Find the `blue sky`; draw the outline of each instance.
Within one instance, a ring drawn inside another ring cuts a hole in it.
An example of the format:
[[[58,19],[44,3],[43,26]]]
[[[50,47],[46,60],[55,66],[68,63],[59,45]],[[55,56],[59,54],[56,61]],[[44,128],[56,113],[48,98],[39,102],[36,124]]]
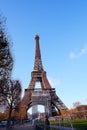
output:
[[[0,0],[0,10],[2,13],[7,19],[6,25],[9,37],[9,38],[12,42],[12,47],[11,47],[13,58],[14,56],[14,67],[13,71],[12,76],[14,79],[18,79],[21,81],[23,93],[24,89],[28,87],[31,77],[31,71],[33,71],[34,62],[35,48],[35,36],[37,33],[40,37],[40,46],[42,58],[44,69],[47,73],[47,76],[51,85],[51,86],[55,88],[57,94],[66,105],[68,108],[72,108],[72,104],[75,102],[79,101],[83,104],[87,104],[87,1],[85,0],[30,0],[11,0],[13,1],[5,0]]]

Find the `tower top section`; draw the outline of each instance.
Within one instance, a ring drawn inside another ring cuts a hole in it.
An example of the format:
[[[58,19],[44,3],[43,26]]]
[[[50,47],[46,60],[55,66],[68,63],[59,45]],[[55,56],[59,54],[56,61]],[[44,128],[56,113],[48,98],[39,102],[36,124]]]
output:
[[[35,36],[35,40],[39,40],[39,38],[40,38],[38,34]]]
[[[43,69],[41,57],[40,47],[39,42],[39,38],[40,40],[39,35],[36,35],[35,38],[36,42],[35,55],[34,69],[36,71],[42,71]]]

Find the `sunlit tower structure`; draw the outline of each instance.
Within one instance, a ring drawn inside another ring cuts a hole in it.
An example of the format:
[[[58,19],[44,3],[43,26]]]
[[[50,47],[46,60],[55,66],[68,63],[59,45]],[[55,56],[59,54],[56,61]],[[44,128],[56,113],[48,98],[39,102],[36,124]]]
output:
[[[44,105],[45,107],[45,112],[47,112],[49,110],[50,115],[53,116],[59,114],[61,114],[61,110],[67,110],[67,107],[65,105],[57,95],[55,89],[56,88],[52,88],[47,78],[46,73],[46,72],[43,67],[41,56],[40,46],[39,41],[39,35],[36,35],[35,38],[36,43],[35,54],[34,67],[32,72],[31,73],[31,79],[29,85],[27,89],[25,89],[25,91],[23,99],[22,99],[20,104],[23,112],[25,111],[25,113],[26,113],[28,109],[34,105]],[[39,90],[38,91],[35,87],[36,82],[40,82],[41,86],[41,89]],[[35,106],[34,111],[37,111],[37,107],[36,108]]]

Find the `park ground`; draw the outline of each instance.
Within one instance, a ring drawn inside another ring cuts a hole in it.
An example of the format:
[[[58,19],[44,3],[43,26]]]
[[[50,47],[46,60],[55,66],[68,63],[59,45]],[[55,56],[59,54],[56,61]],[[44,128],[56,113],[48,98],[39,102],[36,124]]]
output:
[[[9,129],[12,130],[35,130],[33,125],[25,124],[23,125],[17,126],[19,125],[12,127],[14,128]],[[0,130],[6,130],[6,128],[4,127],[2,128],[0,128]]]

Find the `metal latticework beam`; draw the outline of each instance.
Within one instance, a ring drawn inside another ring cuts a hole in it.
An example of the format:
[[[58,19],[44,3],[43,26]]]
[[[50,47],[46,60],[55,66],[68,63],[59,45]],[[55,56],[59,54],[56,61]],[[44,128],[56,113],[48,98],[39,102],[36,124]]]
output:
[[[41,57],[40,48],[39,41],[39,37],[40,36],[36,35],[35,40],[36,40],[36,44],[35,57],[34,69],[35,71],[39,71],[43,70],[42,62]]]
[[[32,114],[37,113],[37,107],[36,107],[38,104],[46,106],[45,107],[45,111],[46,115],[51,116],[52,115],[51,110],[51,100],[50,91],[48,90],[34,89],[36,90],[32,91],[32,96],[31,94],[32,102],[32,106],[34,107],[32,111]]]

